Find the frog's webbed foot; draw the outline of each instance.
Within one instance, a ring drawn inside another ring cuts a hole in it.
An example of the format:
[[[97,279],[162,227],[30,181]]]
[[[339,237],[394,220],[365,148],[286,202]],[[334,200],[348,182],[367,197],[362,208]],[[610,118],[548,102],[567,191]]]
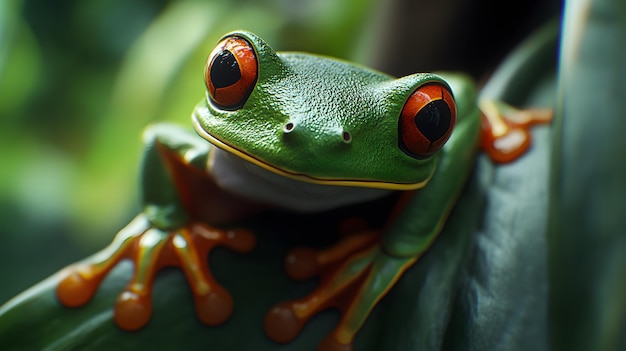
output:
[[[160,268],[168,266],[178,266],[183,270],[190,285],[194,298],[196,314],[201,321],[210,325],[220,324],[230,316],[232,309],[232,299],[229,293],[213,279],[206,261],[208,254],[215,246],[222,245],[239,252],[251,251],[255,243],[254,238],[247,230],[218,230],[201,223],[192,223],[176,230],[165,230],[152,227],[144,215],[140,215],[119,232],[113,242],[105,249],[81,262],[66,268],[61,272],[63,276],[56,290],[58,298],[63,305],[70,307],[78,307],[88,302],[93,296],[104,278],[122,259],[130,259],[135,263],[134,274],[126,289],[118,295],[114,313],[114,320],[119,327],[126,330],[136,330],[147,324],[151,315],[151,294],[153,278]]]
[[[531,136],[529,130],[532,125],[550,123],[552,119],[552,109],[517,109],[507,104],[490,100],[484,100],[479,103],[482,114],[482,134],[481,147],[490,157],[494,162],[503,163],[514,161],[524,153],[531,146]]]
[[[389,291],[405,270],[415,262],[416,258],[398,258],[390,256],[382,251],[378,243],[380,232],[370,230],[345,237],[329,249],[319,250],[296,248],[288,254],[285,263],[287,274],[294,279],[305,279],[315,276],[320,276],[320,285],[309,295],[299,300],[282,302],[274,306],[265,316],[264,325],[267,335],[273,340],[280,343],[289,342],[297,336],[308,320],[322,310],[333,307],[340,309],[342,317],[337,327],[324,340],[317,349],[321,351],[341,350],[345,351],[352,350],[353,341],[356,334],[377,302]]]

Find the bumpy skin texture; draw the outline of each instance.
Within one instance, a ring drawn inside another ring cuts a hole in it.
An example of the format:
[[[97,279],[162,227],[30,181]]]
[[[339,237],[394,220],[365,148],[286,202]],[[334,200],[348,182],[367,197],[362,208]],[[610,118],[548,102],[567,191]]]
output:
[[[413,184],[425,181],[433,174],[434,159],[417,160],[407,155],[398,148],[398,117],[405,102],[416,87],[430,81],[446,84],[440,77],[430,74],[417,74],[398,79],[348,62],[300,53],[276,53],[259,38],[251,33],[236,33],[254,44],[259,64],[258,81],[244,107],[235,111],[222,110],[206,99],[198,105],[194,114],[198,130],[206,132],[220,143],[230,146],[262,162],[292,173],[320,179],[361,180],[376,182],[371,187],[385,187],[386,183]],[[291,122],[295,128],[289,133],[284,133],[285,125]],[[351,133],[351,143],[345,143],[344,132]]]

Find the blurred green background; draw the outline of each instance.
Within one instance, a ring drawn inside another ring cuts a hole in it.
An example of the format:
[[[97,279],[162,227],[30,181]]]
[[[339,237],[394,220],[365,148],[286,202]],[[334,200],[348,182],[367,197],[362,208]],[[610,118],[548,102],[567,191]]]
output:
[[[165,120],[188,124],[191,109],[205,95],[201,72],[205,58],[221,35],[235,29],[248,29],[258,34],[278,50],[301,50],[346,58],[395,75],[443,69],[468,71],[480,81],[509,50],[541,23],[558,13],[559,1],[518,1],[514,2],[445,0],[435,3],[431,1],[315,0],[212,1],[122,0],[81,1],[1,0],[0,10],[0,304],[59,269],[105,246],[113,236],[138,210],[136,181],[141,150],[141,131],[147,124]]]

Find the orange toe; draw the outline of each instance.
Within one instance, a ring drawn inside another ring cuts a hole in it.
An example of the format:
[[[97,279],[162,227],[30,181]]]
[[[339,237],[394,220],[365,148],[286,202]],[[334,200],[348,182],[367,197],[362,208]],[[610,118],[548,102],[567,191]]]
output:
[[[306,321],[297,317],[295,312],[292,308],[290,303],[280,303],[272,308],[266,315],[264,321],[264,326],[267,336],[272,340],[279,343],[286,343],[292,341],[301,331]]]
[[[117,326],[124,330],[131,331],[137,330],[145,326],[149,321],[152,313],[151,308],[151,300],[149,296],[145,296],[129,291],[125,291],[120,294],[117,300],[114,313],[114,320]]]
[[[59,283],[56,289],[56,293],[57,297],[62,304],[68,307],[78,307],[83,305],[91,299],[97,290],[98,284],[96,284],[92,281],[84,279],[77,269],[72,267],[67,270],[67,274]]]
[[[231,316],[233,309],[233,302],[231,296],[225,291],[212,291],[203,296],[195,296],[195,307],[196,313],[201,322],[208,325],[215,326],[223,323]]]

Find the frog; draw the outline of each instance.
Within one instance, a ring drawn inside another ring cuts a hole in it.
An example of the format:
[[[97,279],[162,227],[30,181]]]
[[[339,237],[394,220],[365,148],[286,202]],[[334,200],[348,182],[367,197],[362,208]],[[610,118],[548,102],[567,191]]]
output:
[[[319,286],[308,295],[293,301],[277,301],[262,320],[267,337],[281,345],[296,339],[311,317],[332,306],[342,311],[338,325],[318,344],[318,350],[351,350],[356,336],[373,309],[410,267],[414,266],[437,239],[470,176],[477,154],[483,150],[496,163],[513,162],[531,148],[531,126],[551,121],[551,110],[519,110],[498,101],[480,100],[477,86],[469,76],[455,72],[417,73],[398,78],[358,64],[336,58],[300,52],[276,52],[260,37],[249,31],[235,31],[223,35],[209,55],[203,70],[205,96],[194,109],[191,119],[194,131],[172,124],[160,123],[147,127],[143,135],[145,147],[141,168],[142,211],[118,233],[110,245],[95,255],[62,269],[55,294],[62,305],[76,309],[92,299],[106,275],[124,258],[134,262],[134,274],[115,302],[113,320],[118,327],[132,332],[148,324],[152,313],[151,293],[156,273],[163,267],[180,267],[192,291],[196,316],[200,322],[213,327],[224,323],[232,315],[234,302],[230,294],[213,276],[207,258],[215,247],[222,246],[242,254],[252,251],[258,239],[251,230],[227,225],[274,208],[296,213],[314,214],[387,198],[393,198],[384,224],[375,228],[357,225],[328,248],[295,247],[285,255],[284,268],[288,276],[297,280],[319,277]]]

